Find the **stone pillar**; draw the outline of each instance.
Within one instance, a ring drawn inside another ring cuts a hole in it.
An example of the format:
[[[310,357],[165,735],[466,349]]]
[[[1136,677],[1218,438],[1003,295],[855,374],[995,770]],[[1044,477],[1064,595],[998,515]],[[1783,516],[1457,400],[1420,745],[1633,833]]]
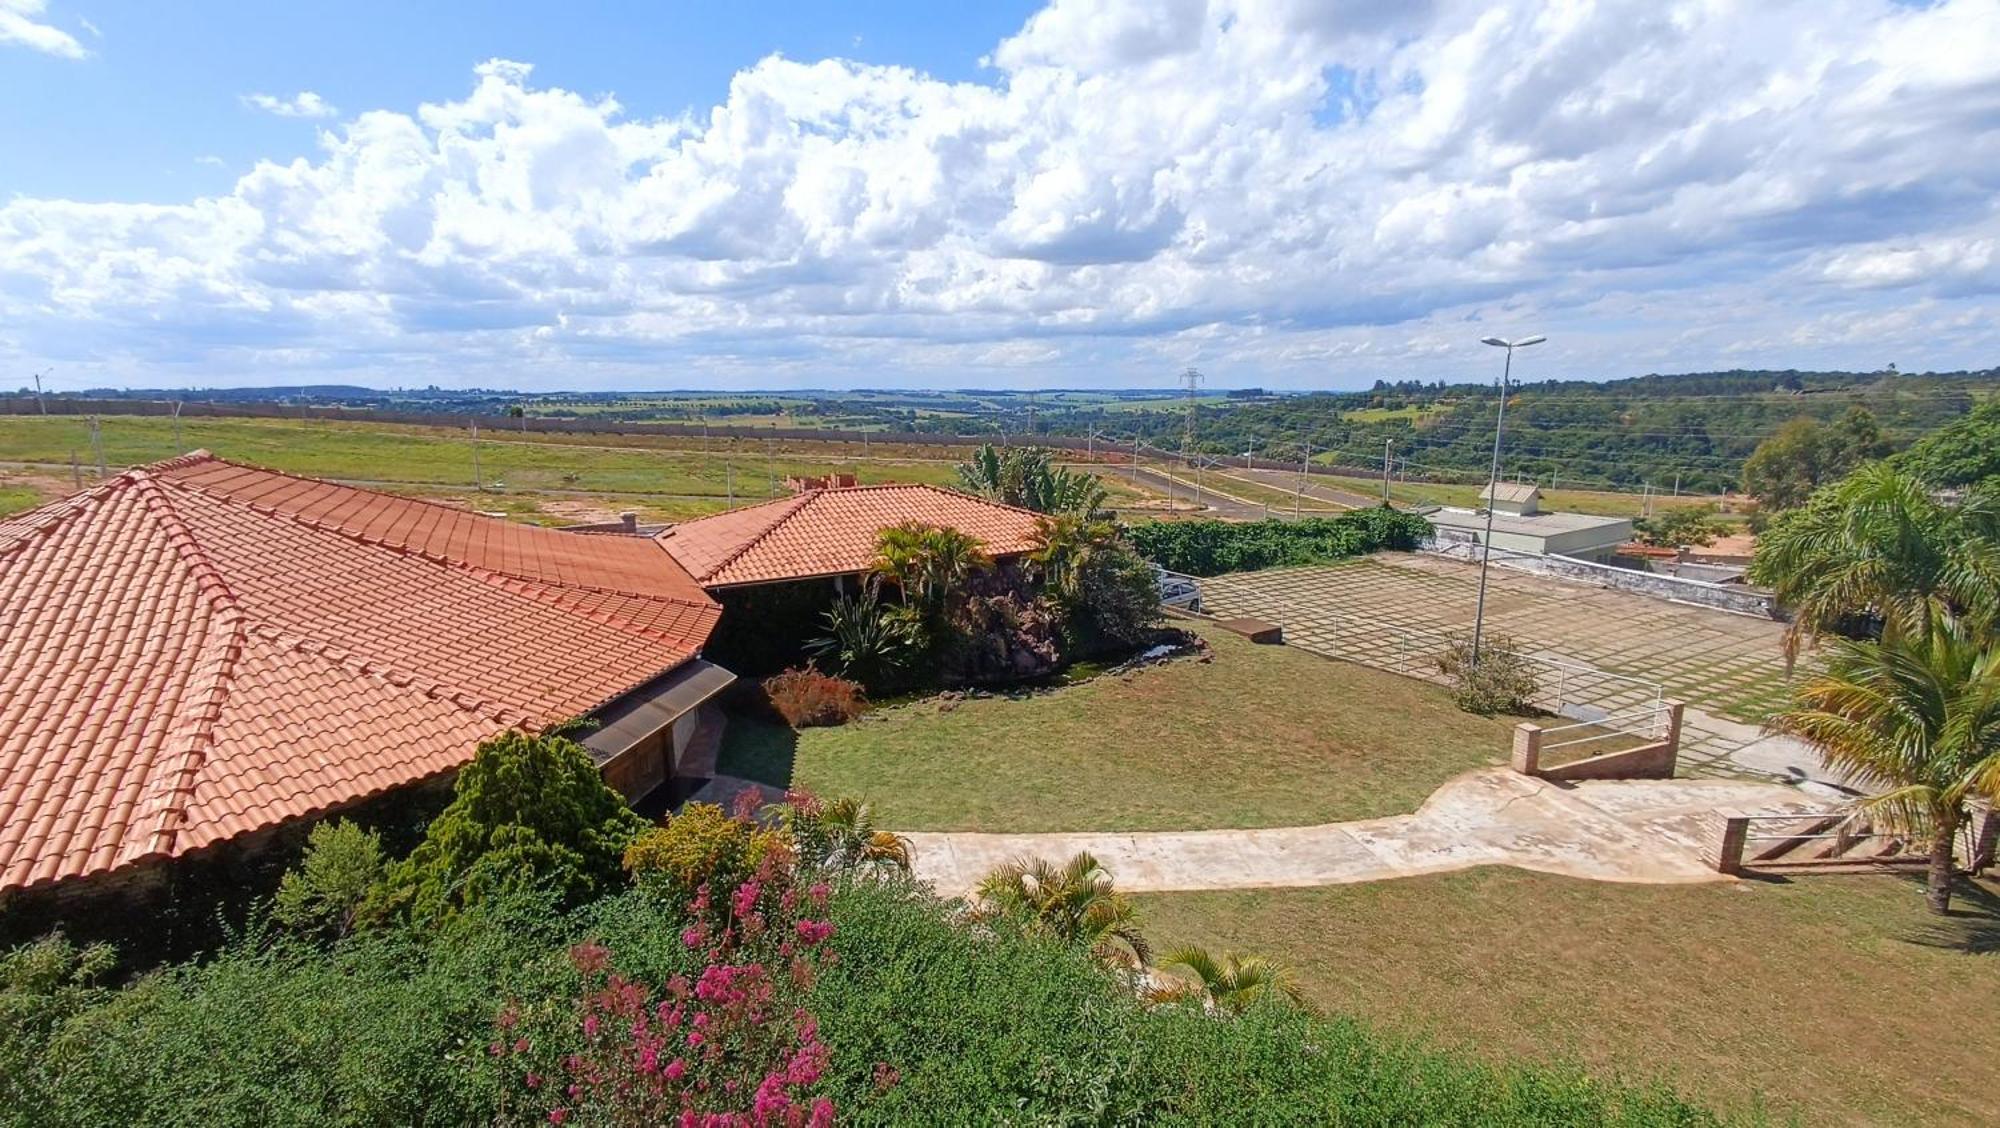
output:
[[[1675,778],[1677,771],[1677,760],[1681,739],[1685,702],[1677,699],[1668,699],[1663,702],[1667,713],[1667,724],[1665,738],[1666,752],[1664,778]]]
[[[1974,807],[1971,816],[1973,831],[1972,855],[1968,860],[1968,869],[1975,875],[1980,874],[1995,861],[1996,844],[2000,844],[2000,810],[1989,803]]]
[[[1746,844],[1750,819],[1740,816],[1727,816],[1715,858],[1715,867],[1720,872],[1733,875],[1742,872],[1742,859]]]
[[[1541,726],[1523,721],[1515,726],[1512,750],[1512,769],[1520,774],[1532,776],[1539,774],[1539,758],[1543,730]]]

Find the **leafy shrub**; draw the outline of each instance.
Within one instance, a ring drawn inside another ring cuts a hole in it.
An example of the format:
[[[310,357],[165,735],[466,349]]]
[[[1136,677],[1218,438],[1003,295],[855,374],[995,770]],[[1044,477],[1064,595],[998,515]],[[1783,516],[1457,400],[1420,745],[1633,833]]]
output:
[[[281,925],[303,935],[329,937],[347,935],[363,917],[364,908],[387,872],[379,835],[345,819],[320,823],[312,828],[305,853],[298,866],[284,874],[272,906],[272,918]]]
[[[435,932],[396,924],[355,934],[327,949],[289,939],[239,942],[200,963],[175,966],[116,991],[79,985],[71,971],[32,976],[37,998],[64,991],[66,1002],[37,1022],[0,1022],[0,1121],[54,1125],[474,1124],[548,1122],[548,1111],[567,1106],[567,1056],[605,1064],[630,1046],[608,1020],[626,996],[593,1002],[617,974],[657,1010],[679,974],[694,988],[710,962],[706,948],[688,948],[682,912],[643,892],[612,896],[564,915],[550,901],[495,897],[468,908]],[[1211,1017],[1192,1008],[1150,1008],[1079,949],[1017,930],[983,931],[920,885],[894,880],[831,883],[825,914],[813,910],[809,888],[799,917],[833,927],[800,994],[774,982],[774,994],[805,1009],[827,1051],[823,1074],[789,1105],[827,1098],[844,1116],[872,1123],[1230,1123],[1704,1125],[1715,1118],[1663,1091],[1629,1089],[1544,1065],[1508,1067],[1286,1006],[1250,1005],[1240,1017]],[[782,911],[786,889],[760,888],[750,900],[759,912]],[[775,1011],[781,1030],[800,1031],[796,1014]],[[566,1120],[592,1123],[600,1105],[590,1104]],[[584,1020],[594,1012],[601,1041],[585,1033]]]
[[[837,672],[877,691],[895,686],[906,679],[928,644],[921,619],[909,608],[880,601],[878,584],[870,581],[859,596],[842,596],[826,611],[823,620],[827,635],[807,642],[807,652],[825,661]]]
[[[1030,559],[1040,571],[1048,600],[1057,608],[1066,642],[1076,651],[1087,653],[1138,643],[1160,620],[1158,584],[1152,570],[1114,524],[1069,516],[1044,517],[1037,522],[1038,547]]]
[[[1381,550],[1413,550],[1431,538],[1430,524],[1418,514],[1378,507],[1322,518],[1291,522],[1276,520],[1242,523],[1214,521],[1159,522],[1134,528],[1130,536],[1142,556],[1166,569],[1201,577],[1281,566],[1297,566],[1361,555]]]
[[[1482,715],[1526,712],[1540,686],[1532,666],[1513,639],[1502,634],[1487,634],[1482,637],[1477,663],[1472,662],[1472,641],[1470,635],[1454,635],[1436,660],[1438,671],[1450,678],[1453,699],[1462,710]]]
[[[1678,507],[1665,510],[1657,516],[1636,518],[1634,522],[1635,530],[1644,543],[1661,547],[1706,546],[1729,532],[1729,525],[1719,518],[1717,507],[1711,502],[1700,505]]]
[[[786,850],[784,833],[762,828],[745,816],[732,816],[713,804],[689,803],[664,823],[639,835],[626,850],[623,863],[645,889],[664,894],[675,905],[691,904],[703,889],[735,888],[756,873],[767,861]]]
[[[606,892],[622,879],[620,863],[625,848],[647,825],[604,780],[585,748],[558,731],[532,735],[512,729],[481,744],[472,762],[458,774],[452,802],[431,824],[422,843],[383,879],[382,905],[421,921],[437,921],[497,894],[547,889],[563,904],[576,904]]]
[[[867,701],[861,684],[808,667],[788,669],[765,679],[761,685],[771,708],[793,728],[840,725],[852,720],[867,709]]]

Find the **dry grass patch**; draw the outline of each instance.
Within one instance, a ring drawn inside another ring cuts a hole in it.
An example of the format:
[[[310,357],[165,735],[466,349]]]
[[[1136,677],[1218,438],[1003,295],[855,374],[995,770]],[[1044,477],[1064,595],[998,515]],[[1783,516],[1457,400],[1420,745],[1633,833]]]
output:
[[[1326,1007],[1493,1056],[1577,1060],[1595,1073],[1665,1079],[1685,1093],[1729,1111],[1748,1112],[1761,1097],[1768,1112],[1812,1124],[2000,1123],[2000,1038],[1990,1017],[2000,1005],[2000,884],[1985,882],[1962,894],[1961,911],[1942,927],[1924,911],[1919,887],[1897,877],[1822,877],[1790,883],[1641,886],[1599,884],[1505,869],[1323,889],[1142,896],[1145,933],[1159,946],[1193,943],[1261,952],[1294,967],[1313,1000]]]

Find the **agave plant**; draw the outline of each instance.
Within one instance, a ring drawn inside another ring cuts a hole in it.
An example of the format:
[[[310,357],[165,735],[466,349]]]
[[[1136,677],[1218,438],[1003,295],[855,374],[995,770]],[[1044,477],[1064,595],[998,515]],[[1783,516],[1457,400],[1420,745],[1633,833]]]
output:
[[[1300,991],[1289,970],[1263,957],[1227,951],[1219,957],[1203,948],[1191,946],[1176,949],[1155,966],[1156,984],[1147,993],[1151,1000],[1164,1003],[1197,998],[1207,1008],[1239,1013],[1263,999],[1281,996],[1295,1003],[1303,1001]]]
[[[1093,958],[1105,966],[1130,970],[1142,967],[1150,960],[1150,946],[1138,929],[1138,911],[1128,897],[1115,891],[1112,877],[1089,852],[1080,852],[1061,866],[1041,858],[1024,858],[998,866],[981,881],[975,891],[984,916],[1014,924],[1022,930],[1090,951]]]
[[[926,645],[921,622],[903,608],[882,603],[874,584],[868,584],[858,596],[838,598],[823,617],[828,634],[805,643],[807,652],[829,664],[834,670],[873,689],[892,682],[914,663]]]

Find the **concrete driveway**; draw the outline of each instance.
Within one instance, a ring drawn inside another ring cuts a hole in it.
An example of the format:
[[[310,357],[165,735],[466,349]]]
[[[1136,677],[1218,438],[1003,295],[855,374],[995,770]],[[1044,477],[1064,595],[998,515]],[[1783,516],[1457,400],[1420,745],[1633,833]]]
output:
[[[1498,865],[1608,882],[1685,883],[1728,880],[1708,860],[1725,815],[1796,813],[1823,809],[1824,803],[1793,788],[1777,784],[1716,779],[1553,782],[1490,767],[1447,781],[1415,814],[1307,827],[1179,832],[1011,834],[908,833],[915,855],[914,872],[946,896],[967,894],[993,867],[1020,857],[1041,857],[1058,862],[1088,850],[1113,874],[1120,891],[1137,892],[1316,886],[1353,883]]]

